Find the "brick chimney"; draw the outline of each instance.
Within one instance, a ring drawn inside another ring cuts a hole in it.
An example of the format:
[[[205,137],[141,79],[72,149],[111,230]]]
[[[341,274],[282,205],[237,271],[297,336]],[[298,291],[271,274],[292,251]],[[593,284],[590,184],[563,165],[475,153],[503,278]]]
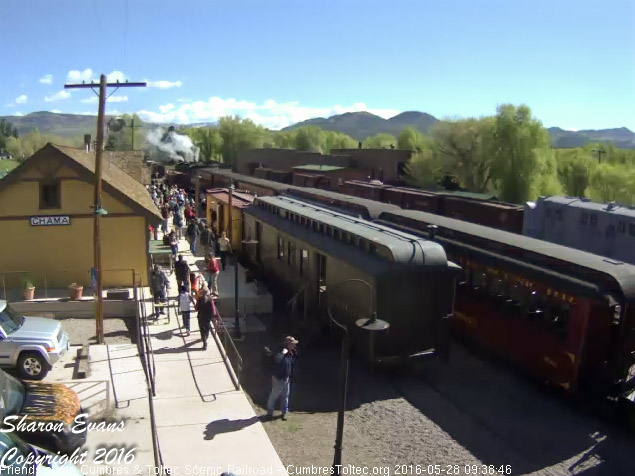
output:
[[[85,134],[84,137],[84,148],[86,152],[90,152],[91,146],[91,134]]]

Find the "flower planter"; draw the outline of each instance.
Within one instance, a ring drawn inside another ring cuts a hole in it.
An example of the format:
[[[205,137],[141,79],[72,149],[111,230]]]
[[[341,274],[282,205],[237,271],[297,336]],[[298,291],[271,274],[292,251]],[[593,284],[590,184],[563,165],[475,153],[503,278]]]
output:
[[[69,285],[70,295],[70,299],[73,300],[79,300],[82,298],[83,292],[83,286],[71,285],[70,287]]]
[[[24,289],[24,291],[23,296],[25,301],[31,300],[35,299],[34,298],[35,287],[31,286]]]

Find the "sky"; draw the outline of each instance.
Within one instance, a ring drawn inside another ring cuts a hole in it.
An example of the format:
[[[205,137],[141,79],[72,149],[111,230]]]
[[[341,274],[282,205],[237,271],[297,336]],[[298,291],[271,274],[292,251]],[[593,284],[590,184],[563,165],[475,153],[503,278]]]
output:
[[[107,114],[136,112],[146,121],[172,123],[213,122],[225,115],[235,114],[275,130],[306,119],[363,110],[388,118],[404,111],[424,111],[440,119],[492,116],[501,103],[526,104],[546,127],[557,126],[569,130],[627,127],[635,132],[635,0],[227,0],[0,0],[0,15],[4,35],[0,97],[0,115],[23,115],[36,111],[97,114],[97,97],[88,89],[64,90],[64,84],[98,79],[103,72],[111,80],[147,81],[148,88],[122,88],[112,94],[107,105]]]

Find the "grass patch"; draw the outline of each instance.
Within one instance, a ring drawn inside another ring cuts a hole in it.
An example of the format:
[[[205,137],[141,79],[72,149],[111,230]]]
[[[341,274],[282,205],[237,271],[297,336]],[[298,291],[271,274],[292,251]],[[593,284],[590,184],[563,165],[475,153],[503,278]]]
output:
[[[17,167],[20,163],[14,160],[3,159],[1,160],[0,161],[0,171],[10,171]]]

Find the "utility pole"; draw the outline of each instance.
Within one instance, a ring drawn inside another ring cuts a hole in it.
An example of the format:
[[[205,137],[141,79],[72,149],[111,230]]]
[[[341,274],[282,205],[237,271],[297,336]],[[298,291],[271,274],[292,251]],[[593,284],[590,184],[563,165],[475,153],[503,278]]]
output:
[[[134,141],[135,127],[134,123],[135,123],[134,117],[132,117],[131,120],[131,125],[129,126],[124,126],[131,128],[131,150],[134,151]]]
[[[603,148],[600,148],[597,150],[599,163],[601,163],[602,157],[606,152]]]
[[[96,332],[98,344],[104,344],[103,307],[103,296],[101,254],[100,229],[100,217],[108,213],[101,207],[102,179],[102,159],[104,143],[105,117],[106,95],[108,87],[116,87],[115,91],[121,87],[145,87],[147,83],[107,83],[106,75],[101,74],[99,84],[91,82],[90,84],[66,84],[64,89],[73,89],[90,88],[95,92],[94,88],[99,86],[99,102],[97,124],[97,143],[95,153],[95,166],[94,211],[94,266],[96,274],[96,308],[95,312],[96,324]]]

